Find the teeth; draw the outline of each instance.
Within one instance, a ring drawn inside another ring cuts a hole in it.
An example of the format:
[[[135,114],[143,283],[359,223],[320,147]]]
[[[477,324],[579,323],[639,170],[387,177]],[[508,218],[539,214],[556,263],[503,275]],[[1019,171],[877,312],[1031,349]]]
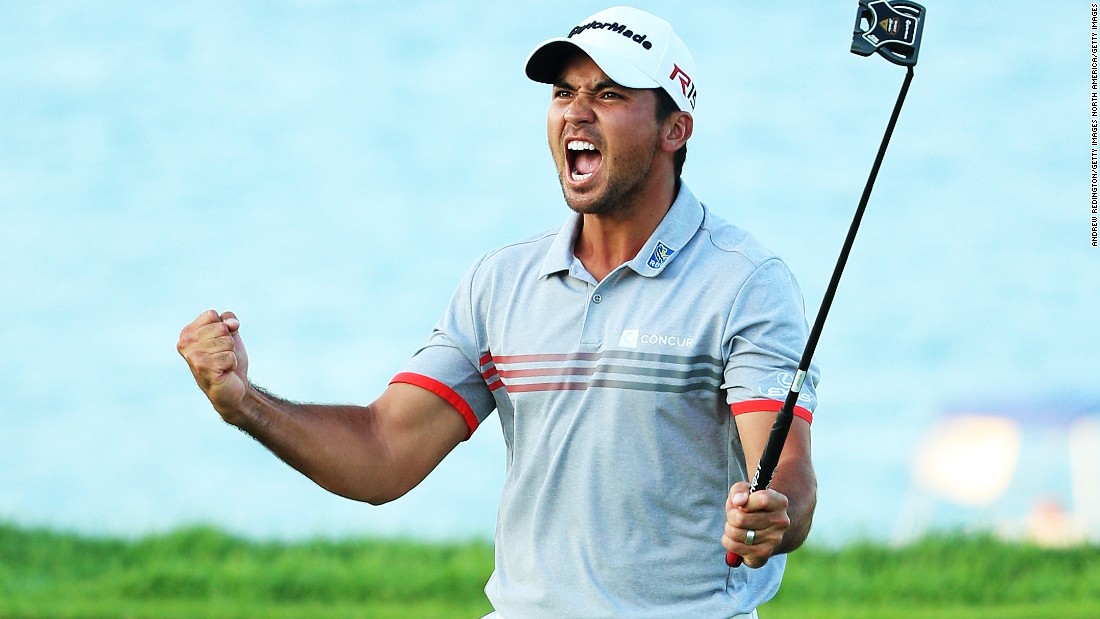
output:
[[[567,150],[572,151],[591,151],[598,152],[594,144],[590,142],[581,140],[571,140],[566,143]],[[574,170],[570,172],[571,179],[575,182],[582,182],[592,177],[594,173],[582,174]]]

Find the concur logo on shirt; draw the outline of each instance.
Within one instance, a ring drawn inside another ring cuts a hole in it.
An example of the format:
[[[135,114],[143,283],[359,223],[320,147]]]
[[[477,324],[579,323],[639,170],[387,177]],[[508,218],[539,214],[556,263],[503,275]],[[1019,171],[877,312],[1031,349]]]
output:
[[[647,262],[648,266],[655,269],[659,268],[676,252],[665,245],[664,245],[662,241],[658,241]]]
[[[640,344],[649,344],[662,346],[683,347],[688,347],[694,344],[694,338],[674,335],[654,334],[648,334],[640,333],[640,329],[627,329],[622,332],[619,343],[619,347],[630,349],[637,349]]]

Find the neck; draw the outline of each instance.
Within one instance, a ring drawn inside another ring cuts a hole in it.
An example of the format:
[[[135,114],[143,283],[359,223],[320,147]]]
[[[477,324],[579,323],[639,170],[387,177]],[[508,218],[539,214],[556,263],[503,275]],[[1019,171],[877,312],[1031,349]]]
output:
[[[629,204],[624,204],[613,212],[605,214],[584,214],[582,221],[582,227],[574,246],[574,254],[597,281],[601,281],[612,271],[635,257],[651,236],[669,210],[679,190],[680,180],[670,176],[668,181],[639,193]]]

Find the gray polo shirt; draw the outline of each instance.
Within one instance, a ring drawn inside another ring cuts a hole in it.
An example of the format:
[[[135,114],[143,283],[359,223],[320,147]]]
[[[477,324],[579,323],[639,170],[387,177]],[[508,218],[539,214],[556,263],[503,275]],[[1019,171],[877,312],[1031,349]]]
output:
[[[780,584],[786,557],[777,555],[763,569],[727,568],[721,544],[729,486],[748,477],[733,414],[780,409],[807,337],[802,296],[786,265],[741,229],[714,216],[683,184],[673,206],[638,255],[597,283],[572,253],[581,218],[575,214],[561,229],[487,253],[467,274],[429,340],[393,381],[420,385],[446,398],[474,430],[496,409],[507,447],[507,472],[497,518],[495,569],[485,589],[494,607],[507,619],[582,617],[725,618],[750,611],[773,596]],[[815,403],[816,367],[802,388],[798,415],[810,420]]]

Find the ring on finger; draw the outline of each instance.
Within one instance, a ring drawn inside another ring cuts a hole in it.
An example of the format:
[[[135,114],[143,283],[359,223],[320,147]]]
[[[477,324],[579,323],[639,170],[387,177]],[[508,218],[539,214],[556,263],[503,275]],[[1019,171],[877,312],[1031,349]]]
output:
[[[756,532],[757,531],[749,529],[750,530],[746,530],[746,534],[745,543],[747,545],[753,545],[755,540]]]

